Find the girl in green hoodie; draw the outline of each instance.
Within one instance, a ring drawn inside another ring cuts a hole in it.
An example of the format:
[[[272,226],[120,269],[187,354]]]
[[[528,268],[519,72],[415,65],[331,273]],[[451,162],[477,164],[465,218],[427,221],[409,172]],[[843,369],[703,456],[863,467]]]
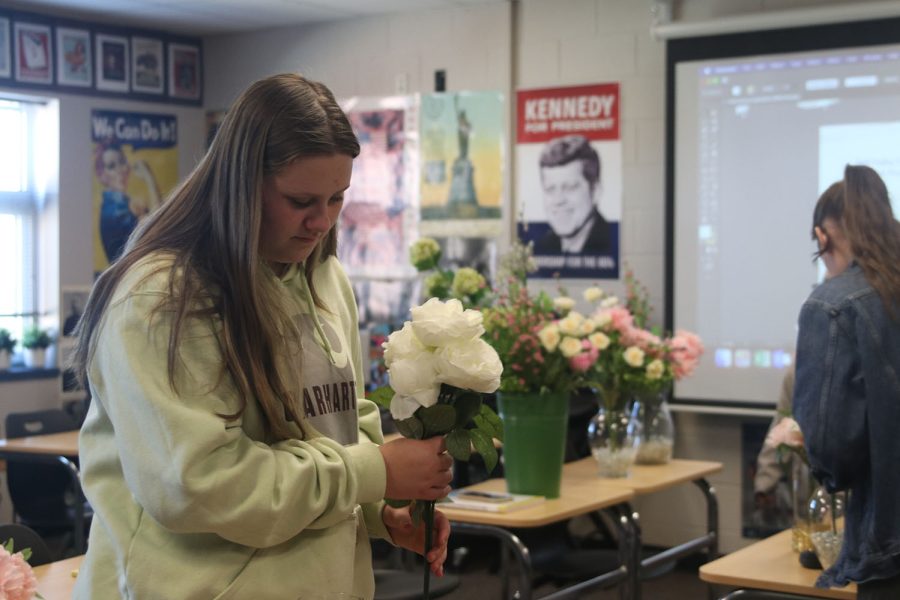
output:
[[[335,256],[337,220],[359,145],[344,114],[325,85],[286,73],[261,80],[246,90],[230,109],[207,154],[167,201],[137,227],[120,258],[98,278],[79,327],[75,367],[94,397],[79,441],[84,492],[94,509],[89,547],[76,583],[75,599],[289,599],[311,597],[373,597],[374,586],[369,537],[377,536],[426,555],[434,574],[442,575],[450,524],[438,514],[434,545],[425,552],[423,531],[413,526],[407,510],[387,507],[382,499],[438,499],[449,492],[451,462],[440,439],[420,441],[403,438],[384,445],[377,406],[364,399],[356,304],[349,282]]]

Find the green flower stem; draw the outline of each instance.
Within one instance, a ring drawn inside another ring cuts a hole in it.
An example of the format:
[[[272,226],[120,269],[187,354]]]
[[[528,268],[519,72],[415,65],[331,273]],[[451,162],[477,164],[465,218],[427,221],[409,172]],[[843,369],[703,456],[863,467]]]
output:
[[[430,551],[432,544],[434,517],[435,501],[424,501],[423,521],[425,528],[424,554],[425,558],[424,583],[423,586],[423,600],[429,600],[430,594],[430,575],[431,573],[430,564],[427,558],[428,552]]]

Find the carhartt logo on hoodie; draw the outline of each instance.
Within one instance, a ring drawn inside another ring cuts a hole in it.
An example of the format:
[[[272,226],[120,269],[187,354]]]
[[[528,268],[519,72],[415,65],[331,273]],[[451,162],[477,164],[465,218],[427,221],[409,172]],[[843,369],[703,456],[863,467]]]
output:
[[[326,319],[321,319],[321,326],[331,348],[331,355],[316,335],[316,328],[311,315],[297,315],[297,323],[300,328],[301,342],[303,346],[303,414],[316,430],[345,446],[359,442],[359,426],[356,408],[356,383],[353,378],[353,367],[336,331]]]

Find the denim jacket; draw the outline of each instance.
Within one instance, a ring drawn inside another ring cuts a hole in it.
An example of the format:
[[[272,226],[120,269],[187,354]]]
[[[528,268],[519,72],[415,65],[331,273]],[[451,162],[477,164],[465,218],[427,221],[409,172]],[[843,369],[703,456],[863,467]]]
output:
[[[881,298],[866,280],[860,267],[854,262],[846,271],[820,285],[804,304],[800,314],[793,412],[804,435],[813,473],[830,491],[850,490],[842,550],[835,564],[823,573],[816,585],[824,587],[887,578],[900,574],[900,322],[892,320],[885,311]],[[900,314],[900,299],[894,299],[894,307]]]

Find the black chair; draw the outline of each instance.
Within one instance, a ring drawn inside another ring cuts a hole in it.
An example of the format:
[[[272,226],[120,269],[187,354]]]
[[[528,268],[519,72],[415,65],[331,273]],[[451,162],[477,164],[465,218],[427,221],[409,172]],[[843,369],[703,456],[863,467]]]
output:
[[[43,539],[38,533],[24,525],[13,523],[0,525],[0,545],[5,545],[8,540],[13,540],[13,552],[19,552],[29,548],[31,554],[27,562],[33,567],[38,566],[52,562],[51,554],[47,545]]]
[[[92,514],[92,510],[84,498],[78,477],[77,460],[59,456],[21,454],[17,456],[7,457],[7,482],[16,521],[33,529],[44,537],[64,536],[60,557],[69,553],[80,554],[85,553],[85,538]],[[59,408],[25,413],[12,413],[7,416],[5,424],[8,439],[77,430],[79,424],[68,414]]]

